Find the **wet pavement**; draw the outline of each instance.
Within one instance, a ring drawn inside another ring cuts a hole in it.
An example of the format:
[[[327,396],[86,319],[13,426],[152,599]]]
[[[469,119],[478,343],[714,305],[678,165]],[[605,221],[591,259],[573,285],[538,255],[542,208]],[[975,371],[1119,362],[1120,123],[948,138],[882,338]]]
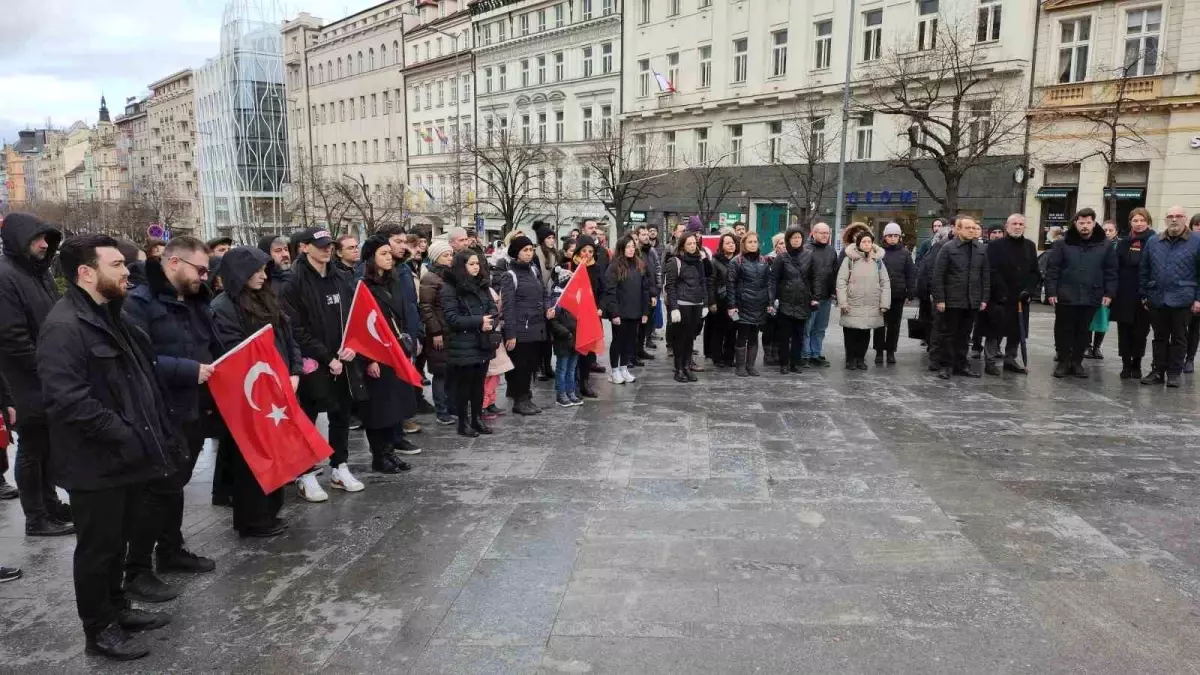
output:
[[[674,384],[662,349],[635,385],[600,385],[602,400],[525,419],[501,418],[496,436],[465,441],[432,423],[417,439],[425,449],[407,476],[371,475],[365,443],[356,432],[350,462],[368,489],[318,505],[303,504],[290,489],[284,514],[292,529],[274,540],[238,540],[227,510],[209,506],[211,459],[207,452],[188,492],[186,531],[191,549],[218,560],[215,574],[168,577],[182,586],[181,598],[161,606],[176,618],[168,628],[146,635],[152,655],[132,664],[111,664],[85,656],[70,580],[72,540],[26,540],[18,503],[0,503],[0,561],[24,567],[26,578],[0,586],[0,672],[459,673],[1200,673],[1200,459],[1200,386],[1191,378],[1174,391],[1119,381],[1115,332],[1087,381],[1051,379],[1051,317],[1040,313],[1033,318],[1032,375],[941,382],[928,373],[915,341],[902,340],[899,365],[844,372],[839,329],[830,329],[830,369],[745,380],[705,371],[699,384]],[[549,383],[543,383],[536,400],[550,404]]]

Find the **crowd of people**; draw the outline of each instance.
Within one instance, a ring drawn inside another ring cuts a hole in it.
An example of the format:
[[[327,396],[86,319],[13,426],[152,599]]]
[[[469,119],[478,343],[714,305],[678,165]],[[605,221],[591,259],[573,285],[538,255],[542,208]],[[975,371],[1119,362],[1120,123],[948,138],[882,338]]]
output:
[[[741,223],[720,233],[712,252],[705,245],[700,218],[679,224],[663,243],[656,228],[637,224],[610,246],[594,219],[564,237],[543,222],[488,247],[461,227],[436,240],[387,225],[364,240],[315,228],[261,239],[255,247],[181,236],[140,246],[93,233],[70,237],[32,215],[9,214],[0,229],[0,411],[19,439],[15,488],[0,480],[0,498],[20,498],[28,536],[77,536],[73,579],[88,652],[122,660],[148,653],[130,634],[167,625],[168,614],[135,608],[130,601],[162,603],[179,595],[162,573],[204,574],[215,570],[216,562],[187,550],[182,532],[184,491],[207,439],[216,439],[212,504],[232,508],[232,527],[244,538],[284,534],[283,490],[263,491],[205,386],[217,359],[268,325],[301,407],[311,419],[326,415],[330,462],[295,476],[297,495],[311,504],[330,500],[319,478],[328,469],[328,488],[352,493],[366,489],[348,465],[351,432],[364,431],[374,473],[409,471],[424,417],[470,438],[494,433],[490,423],[506,412],[498,400],[502,375],[512,415],[540,415],[533,382],[554,380],[554,405],[573,408],[598,395],[591,378],[605,372],[614,386],[637,382],[635,370],[654,358],[662,326],[677,383],[694,383],[707,368],[758,378],[760,362],[786,376],[831,365],[823,346],[834,307],[844,336],[844,368],[865,371],[872,346],[876,366],[895,365],[906,304],[918,305],[908,330],[922,338],[937,377],[1025,374],[1030,303],[1043,292],[1055,315],[1056,377],[1088,377],[1082,359],[1102,359],[1101,344],[1110,320],[1118,324],[1121,377],[1174,388],[1193,367],[1200,327],[1200,220],[1173,206],[1158,234],[1146,209],[1134,209],[1123,238],[1113,222],[1097,227],[1095,211],[1083,208],[1041,261],[1019,213],[985,235],[973,216],[935,220],[931,240],[910,253],[895,222],[877,234],[864,223],[851,223],[836,242],[829,224],[795,225],[764,243]],[[360,280],[425,380],[418,386],[342,345],[350,307]],[[604,345],[580,344],[580,319],[558,302],[576,274],[587,275],[598,317],[611,323],[607,368],[597,361]],[[1155,331],[1150,369],[1142,368],[1149,330]],[[21,570],[0,567],[0,581],[18,578]],[[971,367],[971,351],[985,360],[982,371]]]

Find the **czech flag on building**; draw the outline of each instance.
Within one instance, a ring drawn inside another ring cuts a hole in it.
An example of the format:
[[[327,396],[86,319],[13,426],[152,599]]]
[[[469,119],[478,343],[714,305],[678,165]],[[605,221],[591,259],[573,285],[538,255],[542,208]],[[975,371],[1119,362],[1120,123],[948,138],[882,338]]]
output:
[[[441,143],[445,144],[449,142],[448,136],[438,127],[433,127]]]
[[[667,77],[661,73],[654,71],[654,76],[660,90],[660,93],[675,93],[676,89],[672,82]]]

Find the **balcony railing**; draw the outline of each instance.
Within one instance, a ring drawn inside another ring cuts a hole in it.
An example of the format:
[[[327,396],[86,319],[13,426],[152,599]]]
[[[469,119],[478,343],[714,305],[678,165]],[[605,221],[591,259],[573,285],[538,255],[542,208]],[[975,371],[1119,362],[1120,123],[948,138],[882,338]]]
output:
[[[1157,99],[1162,96],[1162,76],[1157,76],[1144,77],[1049,85],[1042,88],[1043,96],[1041,106],[1046,107],[1062,107],[1111,104],[1121,98],[1125,100],[1146,101]]]

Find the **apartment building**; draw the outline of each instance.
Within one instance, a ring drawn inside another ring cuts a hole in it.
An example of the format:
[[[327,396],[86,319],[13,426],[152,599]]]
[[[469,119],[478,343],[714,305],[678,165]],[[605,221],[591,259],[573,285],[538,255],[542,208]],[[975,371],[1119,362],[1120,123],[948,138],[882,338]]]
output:
[[[131,97],[127,99],[124,113],[114,120],[117,136],[116,143],[117,161],[120,171],[120,187],[123,197],[135,196],[149,180],[153,173],[153,167],[150,156],[150,136],[148,110],[148,98]]]
[[[24,130],[18,132],[18,141],[3,148],[6,178],[5,185],[8,195],[8,206],[15,210],[25,207],[37,198],[37,159],[45,147],[47,130]]]
[[[565,232],[581,218],[594,218],[613,226],[603,203],[599,175],[586,158],[603,134],[613,133],[621,108],[622,0],[480,0],[470,5],[474,30],[476,142],[483,147],[505,135],[522,144],[541,144],[548,160],[528,169],[530,176],[523,182],[535,197],[525,217],[513,225],[527,227],[535,219],[555,223]],[[490,168],[479,167],[479,209],[488,229],[499,230],[504,224],[488,186]]]
[[[1200,47],[1186,38],[1193,28],[1200,29],[1200,5],[1179,0],[1148,1],[1117,1],[1045,0],[1037,25],[1034,119],[1031,134],[1031,177],[1026,206],[1030,222],[1039,224],[1043,239],[1051,226],[1068,224],[1077,208],[1091,207],[1126,231],[1129,211],[1145,205],[1159,221],[1171,205],[1182,205],[1194,212],[1200,205],[1200,191],[1193,178],[1200,164]]]
[[[435,235],[453,226],[472,226],[475,209],[475,166],[470,143],[474,129],[475,110],[471,15],[464,0],[427,0],[420,3],[406,33],[403,75],[407,100],[396,100],[394,105],[405,107],[408,124],[406,209],[412,224],[430,228]]]
[[[650,174],[668,170],[636,218],[668,226],[701,212],[713,226],[741,220],[768,236],[796,221],[833,220],[840,141],[842,95],[849,46],[852,84],[851,120],[847,134],[846,219],[882,224],[893,220],[902,224],[911,243],[943,208],[929,193],[945,189],[931,162],[917,164],[929,187],[907,169],[893,166],[894,160],[923,152],[910,137],[911,117],[880,112],[893,84],[883,74],[954,49],[974,60],[987,84],[970,96],[973,129],[985,132],[1000,114],[1020,115],[1025,103],[1036,0],[861,0],[853,17],[846,0],[631,0],[626,9],[622,90],[624,125],[638,146],[651,148]],[[989,160],[966,174],[957,208],[996,223],[1021,206],[1023,186],[1013,176],[1022,163],[1023,130],[1013,130],[1004,143],[988,148]],[[1005,92],[1005,110],[982,91]],[[803,166],[819,167],[815,175],[804,175]],[[946,101],[933,106],[945,114]]]

